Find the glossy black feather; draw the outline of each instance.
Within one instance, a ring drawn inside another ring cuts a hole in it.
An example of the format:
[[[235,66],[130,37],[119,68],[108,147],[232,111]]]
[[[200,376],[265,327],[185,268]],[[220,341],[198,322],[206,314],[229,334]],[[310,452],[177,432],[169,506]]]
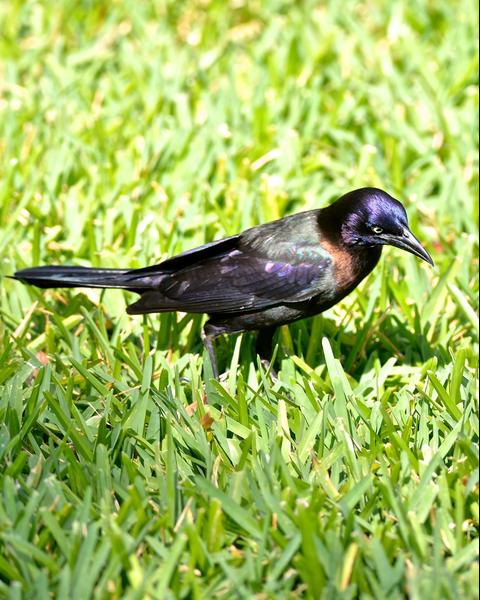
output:
[[[16,272],[13,277],[18,280],[42,288],[70,287],[117,288],[125,289],[125,276],[128,270],[122,269],[99,269],[76,266],[42,266],[24,269]]]
[[[220,240],[214,241],[186,251],[167,259],[156,265],[130,271],[134,275],[141,277],[148,275],[152,276],[158,274],[172,273],[196,263],[214,257],[222,256],[227,252],[236,248],[241,235],[234,235]]]

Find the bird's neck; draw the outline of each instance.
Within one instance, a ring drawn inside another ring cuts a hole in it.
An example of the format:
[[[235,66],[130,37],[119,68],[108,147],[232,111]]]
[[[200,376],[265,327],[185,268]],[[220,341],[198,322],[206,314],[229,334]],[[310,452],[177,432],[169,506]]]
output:
[[[320,237],[322,246],[331,256],[333,263],[335,280],[337,288],[337,293],[343,297],[349,293],[374,269],[380,258],[382,250],[382,246],[366,246],[350,244],[343,239],[341,228],[341,222],[337,221],[333,214],[331,218],[325,219],[323,214],[319,221]]]

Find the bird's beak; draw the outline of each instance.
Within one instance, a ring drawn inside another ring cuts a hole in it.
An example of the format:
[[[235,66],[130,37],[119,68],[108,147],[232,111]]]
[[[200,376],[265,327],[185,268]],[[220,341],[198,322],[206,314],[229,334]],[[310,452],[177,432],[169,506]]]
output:
[[[397,235],[385,236],[385,240],[387,244],[397,247],[411,253],[427,262],[432,266],[434,266],[434,262],[428,252],[424,249],[420,243],[408,228],[404,228],[403,235]]]

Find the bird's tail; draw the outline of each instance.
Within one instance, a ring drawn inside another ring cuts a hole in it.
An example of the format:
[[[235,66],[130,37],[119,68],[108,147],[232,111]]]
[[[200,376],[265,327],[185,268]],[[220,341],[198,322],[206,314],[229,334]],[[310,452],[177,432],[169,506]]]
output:
[[[77,266],[41,266],[21,270],[14,273],[13,278],[41,288],[65,288],[70,287],[109,288],[118,288],[141,292],[152,288],[153,284],[152,277],[138,276],[134,270],[89,268]]]

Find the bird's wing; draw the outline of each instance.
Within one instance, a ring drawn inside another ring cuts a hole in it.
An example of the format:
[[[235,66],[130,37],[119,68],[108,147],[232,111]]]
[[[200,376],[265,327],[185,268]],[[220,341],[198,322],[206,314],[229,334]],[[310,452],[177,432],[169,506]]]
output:
[[[280,228],[261,226],[241,234],[235,244],[235,249],[223,251],[204,260],[196,261],[161,279],[157,291],[149,291],[128,310],[132,313],[178,310],[187,312],[228,313],[246,312],[280,305],[306,301],[321,292],[328,286],[333,275],[331,257],[320,247],[317,229],[314,235],[308,235],[311,222],[297,220],[293,229],[289,220]],[[294,237],[302,224],[302,237]]]
[[[223,312],[235,312],[254,309],[259,309],[280,304],[305,301],[315,295],[322,280],[328,274],[329,260],[322,260],[313,262],[303,261],[295,261],[290,257],[272,259],[262,256],[256,256],[237,250],[229,253],[218,261],[210,261],[178,273],[162,286],[162,293],[167,297],[178,302],[186,310],[216,313]]]
[[[186,251],[182,253],[167,259],[158,264],[140,269],[135,269],[131,271],[131,275],[139,278],[145,276],[165,275],[193,265],[204,260],[221,255],[236,248],[241,235],[234,235],[220,240],[214,241]]]

